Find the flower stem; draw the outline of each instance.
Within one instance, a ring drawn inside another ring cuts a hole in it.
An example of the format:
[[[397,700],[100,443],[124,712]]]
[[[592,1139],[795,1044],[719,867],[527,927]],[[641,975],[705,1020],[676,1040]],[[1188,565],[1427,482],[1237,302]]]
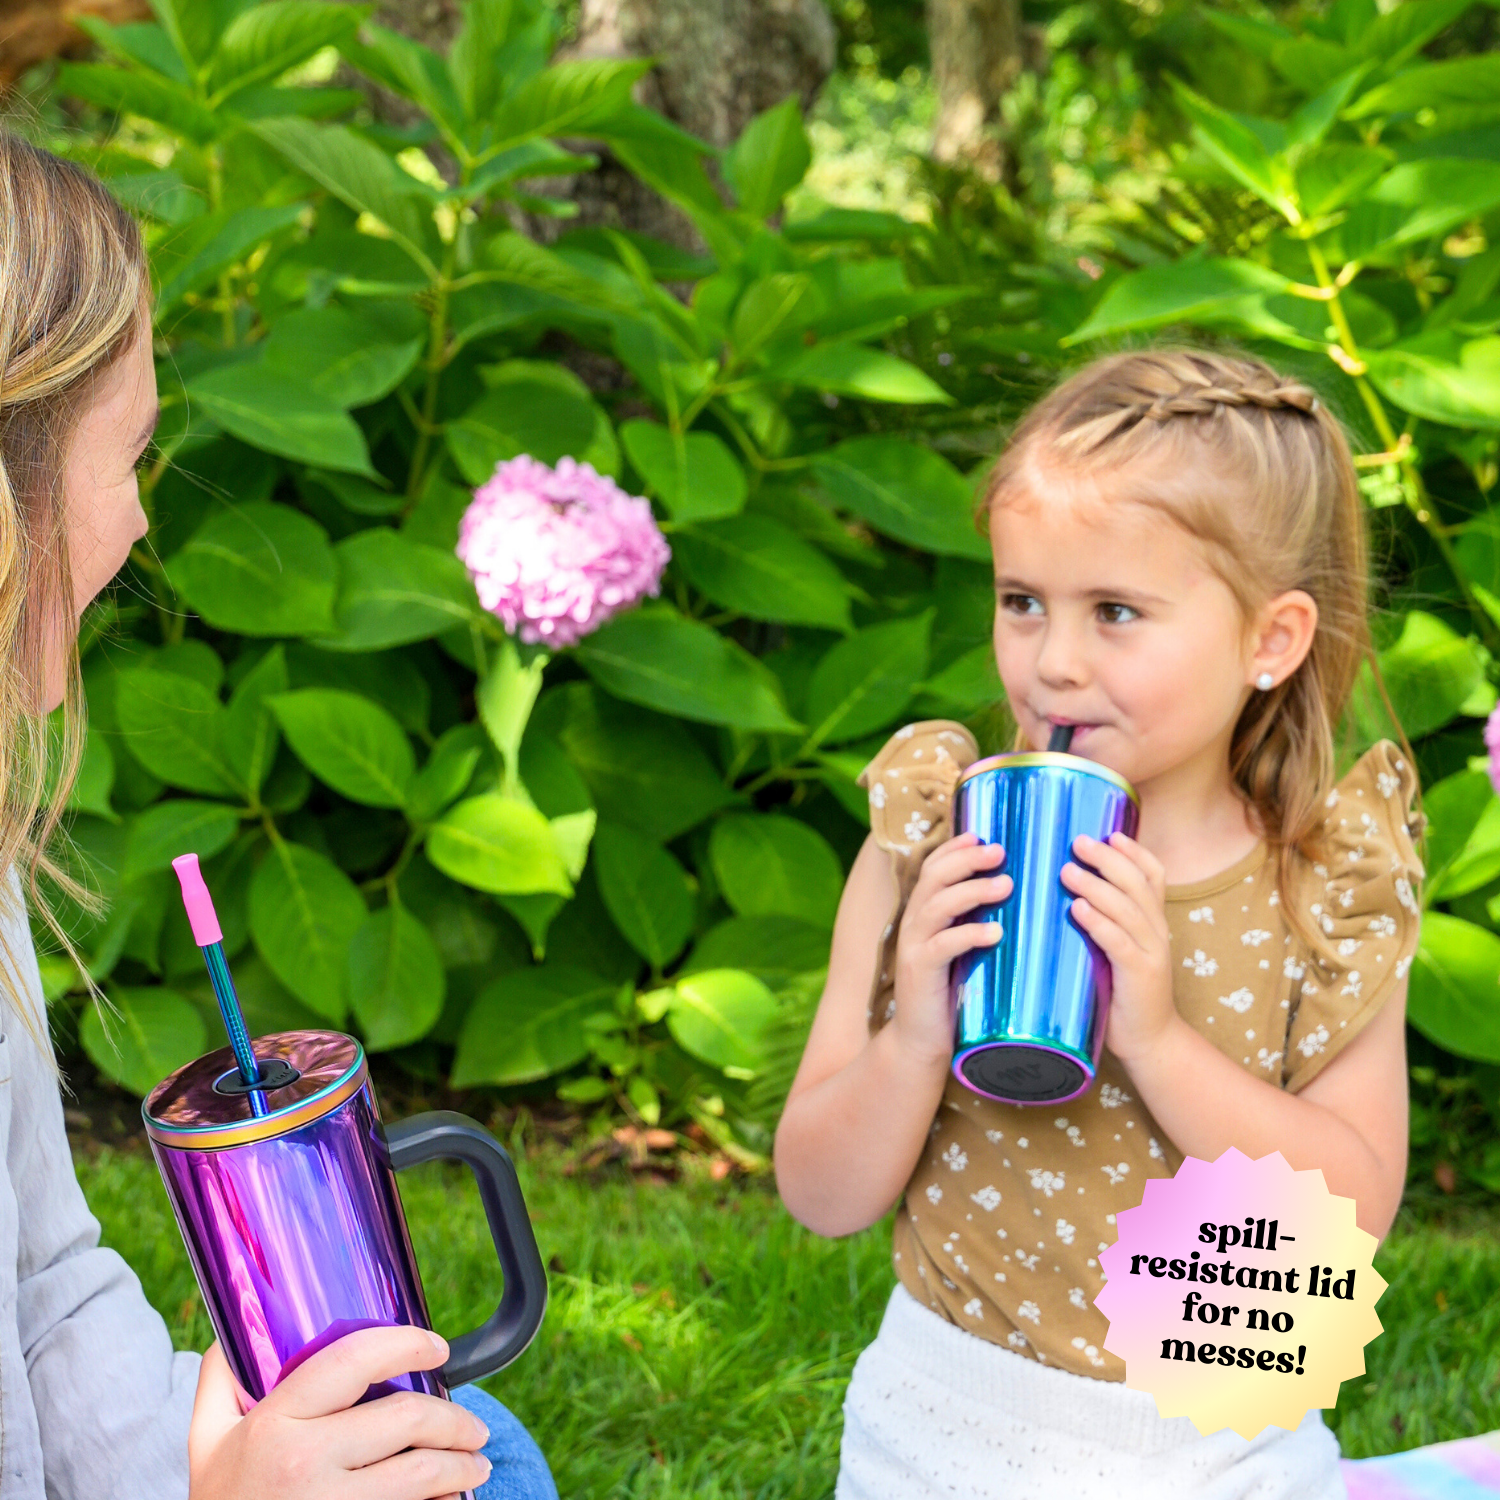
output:
[[[457,236],[446,248],[441,273],[431,290],[433,298],[429,324],[429,345],[425,365],[427,377],[416,443],[414,447],[407,481],[407,498],[414,502],[419,496],[425,475],[428,453],[435,425],[441,375],[447,363],[447,319],[449,294],[456,263]]]

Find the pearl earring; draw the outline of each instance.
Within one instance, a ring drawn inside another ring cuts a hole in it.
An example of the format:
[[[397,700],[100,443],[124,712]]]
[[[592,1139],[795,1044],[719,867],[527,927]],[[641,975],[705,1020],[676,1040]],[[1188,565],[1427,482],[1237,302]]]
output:
[[[1275,680],[1271,673],[1264,672],[1257,677],[1255,686],[1262,691],[1269,691],[1275,684]]]

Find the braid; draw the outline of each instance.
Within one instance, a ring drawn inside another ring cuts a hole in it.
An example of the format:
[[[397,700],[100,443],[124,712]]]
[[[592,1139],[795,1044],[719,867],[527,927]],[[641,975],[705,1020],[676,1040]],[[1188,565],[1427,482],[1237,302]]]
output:
[[[1311,416],[1318,410],[1318,399],[1308,387],[1293,381],[1284,381],[1271,387],[1249,382],[1233,387],[1215,384],[1185,386],[1174,393],[1160,395],[1151,401],[1137,404],[1133,409],[1138,418],[1160,421],[1179,415],[1212,415],[1221,407],[1238,408],[1254,406],[1267,411],[1290,409]]]

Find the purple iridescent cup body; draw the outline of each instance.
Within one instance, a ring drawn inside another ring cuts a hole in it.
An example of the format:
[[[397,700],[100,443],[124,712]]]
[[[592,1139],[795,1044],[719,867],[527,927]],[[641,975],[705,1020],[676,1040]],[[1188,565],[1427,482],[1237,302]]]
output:
[[[1071,917],[1072,894],[1060,881],[1078,835],[1106,840],[1118,830],[1134,836],[1139,819],[1135,791],[1116,772],[1074,755],[1051,752],[1021,752],[980,761],[964,772],[954,793],[954,832],[970,832],[1005,849],[1004,869],[1015,885],[1006,902],[980,908],[962,920],[1002,922],[1000,942],[964,954],[952,965],[950,987],[955,1016],[954,1076],[975,1092],[1006,1103],[1039,1105],[1060,1102],[1084,1094],[1094,1081],[1108,1015],[1111,977],[1108,960]]]
[[[347,1099],[325,1115],[279,1137],[214,1151],[177,1150],[153,1139],[152,1148],[180,1226],[213,1324],[234,1375],[251,1400],[261,1400],[291,1369],[345,1333],[372,1326],[431,1325],[375,1101],[368,1079]],[[413,1372],[371,1390],[371,1397],[401,1388],[446,1395],[438,1372]]]

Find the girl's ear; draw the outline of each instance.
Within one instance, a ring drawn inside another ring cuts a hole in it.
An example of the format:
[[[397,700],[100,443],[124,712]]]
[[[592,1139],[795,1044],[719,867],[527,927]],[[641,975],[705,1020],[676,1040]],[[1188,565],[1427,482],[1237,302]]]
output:
[[[1311,595],[1301,589],[1288,591],[1270,600],[1258,614],[1250,634],[1251,653],[1246,666],[1248,686],[1259,688],[1274,687],[1290,677],[1301,664],[1310,650],[1318,625],[1318,607]]]

